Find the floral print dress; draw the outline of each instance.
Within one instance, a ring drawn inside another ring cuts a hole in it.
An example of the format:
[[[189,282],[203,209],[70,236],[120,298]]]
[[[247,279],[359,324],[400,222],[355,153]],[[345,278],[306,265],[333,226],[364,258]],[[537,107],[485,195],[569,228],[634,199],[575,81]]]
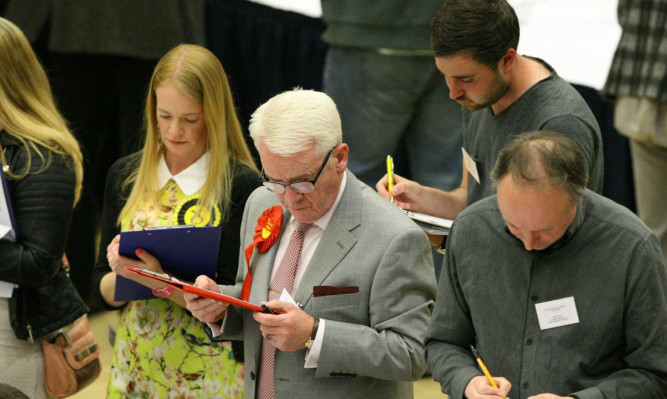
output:
[[[122,310],[116,336],[111,372],[107,393],[109,398],[243,398],[243,363],[235,361],[230,342],[214,342],[209,339],[198,320],[188,314],[186,310],[169,299],[156,299],[130,301]],[[122,220],[121,231],[139,230],[149,227],[168,226],[180,224],[220,225],[219,211],[214,215],[204,215],[206,220],[188,220],[198,194],[188,197],[182,192],[177,183],[170,179],[161,190],[159,206],[146,202],[135,212],[133,217]]]

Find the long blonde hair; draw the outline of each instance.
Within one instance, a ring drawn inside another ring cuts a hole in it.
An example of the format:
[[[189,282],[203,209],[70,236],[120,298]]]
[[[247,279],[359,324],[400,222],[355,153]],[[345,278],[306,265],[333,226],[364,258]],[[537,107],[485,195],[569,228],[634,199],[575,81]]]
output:
[[[80,196],[83,176],[82,163],[82,156],[78,142],[70,132],[65,121],[56,108],[47,76],[23,32],[10,21],[0,17],[0,127],[4,129],[5,133],[18,139],[26,148],[30,146],[44,162],[44,166],[38,173],[48,167],[52,153],[67,156],[71,159],[76,178],[75,193],[75,205]],[[7,171],[8,176],[19,179],[24,177],[29,173],[32,160],[28,151],[28,162],[24,171]],[[7,165],[3,152],[0,152],[3,165]],[[45,155],[39,147],[49,150]]]
[[[233,177],[232,162],[236,161],[258,171],[244,137],[234,106],[231,92],[224,69],[216,56],[204,47],[193,45],[182,44],[172,49],[161,58],[155,69],[150,83],[145,110],[146,137],[139,166],[132,171],[124,183],[126,187],[133,186],[129,196],[116,222],[120,224],[123,218],[135,211],[147,194],[152,201],[157,202],[160,189],[157,176],[158,163],[165,151],[159,137],[156,113],[156,88],[165,83],[170,83],[186,95],[203,105],[205,122],[207,129],[207,150],[210,154],[209,169],[205,182],[202,188],[199,204],[203,209],[212,211],[215,205],[221,205],[222,220],[226,218],[231,202],[231,193]]]

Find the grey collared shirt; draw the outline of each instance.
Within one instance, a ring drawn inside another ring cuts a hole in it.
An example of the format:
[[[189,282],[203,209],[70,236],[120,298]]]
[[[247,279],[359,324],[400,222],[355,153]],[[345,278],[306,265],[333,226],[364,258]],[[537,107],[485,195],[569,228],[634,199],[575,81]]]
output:
[[[505,231],[505,224],[498,209],[496,195],[470,206],[457,217],[450,234],[433,317],[426,337],[428,366],[434,378],[442,384],[444,392],[454,399],[462,398],[466,386],[472,377],[481,375],[469,351],[469,344],[476,346],[492,375],[506,377],[512,384],[511,399],[524,398],[541,392],[581,398],[664,398],[667,393],[667,278],[657,239],[633,213],[609,200],[588,190],[578,207],[576,218],[563,238],[545,251],[527,252],[517,239]],[[538,321],[535,304],[573,296],[579,323],[542,330]]]

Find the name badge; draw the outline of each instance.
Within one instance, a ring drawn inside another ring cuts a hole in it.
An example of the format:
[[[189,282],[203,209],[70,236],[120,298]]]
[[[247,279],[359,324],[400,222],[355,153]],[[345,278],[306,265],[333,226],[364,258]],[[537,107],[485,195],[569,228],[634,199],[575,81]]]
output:
[[[463,147],[462,148],[463,158],[464,164],[467,170],[477,182],[479,184],[480,184],[480,180],[476,165],[476,163]]]
[[[541,330],[579,323],[579,320],[574,299],[574,296],[536,304],[535,306]]]

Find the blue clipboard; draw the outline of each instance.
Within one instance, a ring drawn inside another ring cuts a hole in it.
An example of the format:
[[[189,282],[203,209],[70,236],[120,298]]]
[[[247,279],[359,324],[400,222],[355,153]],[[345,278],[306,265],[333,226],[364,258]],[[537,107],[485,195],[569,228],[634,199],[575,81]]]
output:
[[[193,281],[200,275],[205,275],[214,279],[216,274],[221,231],[221,226],[194,227],[190,226],[175,226],[164,228],[121,232],[119,247],[119,253],[124,256],[136,259],[135,251],[140,248],[146,251],[158,259],[164,271],[173,275],[182,281]],[[114,300],[120,301],[155,298],[151,289],[132,280],[116,275],[116,284]]]

